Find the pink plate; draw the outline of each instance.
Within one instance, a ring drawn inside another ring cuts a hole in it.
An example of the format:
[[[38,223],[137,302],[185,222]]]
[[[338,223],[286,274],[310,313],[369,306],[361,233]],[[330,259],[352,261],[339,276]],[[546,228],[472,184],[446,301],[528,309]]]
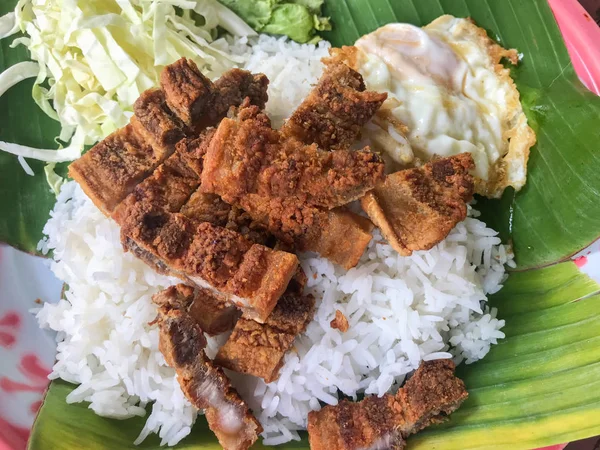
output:
[[[35,300],[55,302],[60,298],[61,284],[54,277],[43,260],[0,245],[0,441],[0,450],[21,450],[25,448],[30,429],[47,383],[46,376],[53,364],[56,346],[53,335],[39,329],[35,320],[29,310],[38,306]],[[554,12],[576,71],[583,83],[600,96],[600,29],[576,0],[548,0]],[[600,281],[600,241],[576,255],[575,261],[582,270]],[[562,446],[551,446],[546,450],[562,450]]]

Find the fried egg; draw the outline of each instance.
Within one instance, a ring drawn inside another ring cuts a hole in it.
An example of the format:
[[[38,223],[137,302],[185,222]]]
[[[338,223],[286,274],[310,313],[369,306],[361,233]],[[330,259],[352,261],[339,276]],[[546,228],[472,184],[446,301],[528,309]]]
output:
[[[445,157],[465,152],[470,152],[477,166],[474,172],[477,193],[491,197],[499,197],[508,185],[518,190],[525,184],[529,152],[536,139],[533,130],[529,127],[519,99],[519,94],[508,70],[500,62],[504,57],[514,64],[519,61],[516,50],[506,50],[489,38],[484,30],[476,26],[471,20],[445,15],[422,28],[400,23],[389,24],[359,39],[353,48],[344,48],[338,54],[363,75],[367,88],[388,93],[388,99],[379,115],[369,126],[367,132],[373,139],[374,145],[384,149],[392,159],[403,166],[418,165],[438,156]]]

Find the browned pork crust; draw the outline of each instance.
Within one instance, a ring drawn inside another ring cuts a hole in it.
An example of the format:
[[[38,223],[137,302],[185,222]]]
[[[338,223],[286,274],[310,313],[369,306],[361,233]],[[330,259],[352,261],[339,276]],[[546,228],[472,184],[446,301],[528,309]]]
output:
[[[296,271],[298,261],[295,255],[275,250],[250,242],[238,233],[207,223],[200,223],[190,219],[181,214],[168,212],[160,207],[128,197],[116,218],[119,222],[123,239],[131,239],[144,250],[150,253],[172,271],[202,287],[222,294],[245,313],[246,317],[263,322],[268,317]]]
[[[465,219],[467,212],[466,203],[471,200],[474,188],[473,178],[468,172],[475,166],[469,153],[464,153],[452,157],[440,159],[427,163],[423,167],[400,171],[387,176],[386,180],[363,198],[361,202],[363,208],[394,249],[402,255],[408,255],[417,250],[428,250],[444,239],[457,223]]]
[[[239,310],[228,302],[223,298],[206,289],[194,288],[184,284],[179,284],[170,287],[154,295],[153,298],[154,303],[160,307],[164,306],[173,309],[180,309],[188,314],[202,329],[206,333],[212,336],[220,334],[233,328],[240,315]]]
[[[149,175],[167,155],[163,150],[152,147],[134,129],[132,125],[127,126],[113,133],[95,146],[69,166],[69,175],[78,182],[86,194],[104,214],[109,215],[124,198],[132,192],[136,185]]]
[[[221,368],[214,365],[204,352],[206,344],[202,329],[183,309],[173,308],[168,304],[164,304],[159,309],[157,321],[160,329],[159,340],[159,348],[169,366],[173,367],[177,373],[177,379],[184,394],[196,408],[204,410],[209,426],[225,450],[245,450],[251,447],[262,431],[261,425],[235,390]]]
[[[312,296],[305,296],[290,294],[282,297],[273,311],[263,325],[251,320],[240,319],[236,324],[232,334],[226,343],[220,349],[215,359],[216,363],[224,367],[235,371],[252,375],[262,378],[268,383],[279,378],[279,371],[283,364],[285,354],[291,347],[296,337],[303,332],[314,316],[315,300]]]
[[[455,364],[450,360],[438,360],[423,363],[406,384],[396,395],[387,394],[380,398],[373,396],[367,397],[360,402],[351,402],[343,399],[337,406],[327,406],[320,410],[309,413],[308,422],[309,439],[311,450],[339,450],[384,449],[402,450],[405,446],[407,437],[431,424],[440,422],[457,409],[468,396],[463,382],[454,375]]]
[[[360,135],[360,130],[373,116],[387,98],[387,94],[367,91],[361,74],[342,63],[329,61],[324,73],[315,87],[283,126],[282,133],[287,136],[292,136],[306,144],[316,143],[320,148],[327,149],[345,148],[354,143]]]

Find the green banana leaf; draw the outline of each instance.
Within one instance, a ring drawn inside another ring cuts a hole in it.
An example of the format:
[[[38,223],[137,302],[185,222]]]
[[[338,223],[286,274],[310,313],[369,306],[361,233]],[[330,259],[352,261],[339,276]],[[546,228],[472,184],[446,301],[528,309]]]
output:
[[[352,44],[356,38],[388,22],[401,21],[422,25],[444,13],[471,17],[505,46],[518,48],[525,56],[520,66],[512,71],[529,119],[538,134],[538,143],[530,156],[528,185],[516,195],[508,190],[501,201],[480,200],[479,206],[487,222],[501,231],[504,238],[513,240],[519,269],[537,268],[561,261],[596,239],[600,233],[599,177],[594,173],[600,166],[600,156],[595,147],[599,137],[600,100],[588,92],[577,80],[561,37],[546,0],[326,0],[326,15],[330,16],[335,29],[324,36],[335,45]],[[446,422],[410,439],[408,448],[427,449],[504,448],[508,449],[533,448],[600,434],[600,305],[599,286],[577,270],[573,263],[561,263],[547,268],[513,273],[502,291],[490,300],[507,322],[506,337],[482,362],[458,368],[470,392],[470,399]],[[85,404],[67,405],[64,399],[73,387],[61,381],[53,381],[33,429],[29,446],[31,450],[88,448],[93,449],[135,448],[132,443],[144,424],[141,418],[120,422],[97,417]],[[27,177],[11,155],[0,155],[0,240],[33,252],[54,199],[42,175],[42,165],[31,163],[38,176]],[[59,128],[39,110],[29,95],[31,84],[23,83],[0,98],[0,139],[38,146],[51,146]],[[177,448],[196,449],[220,448],[201,417],[190,435]],[[26,51],[9,49],[7,40],[1,42],[0,70],[27,58]],[[150,438],[139,447],[146,449],[158,448],[158,439]],[[279,448],[308,448],[306,439]],[[15,2],[1,2],[0,13],[6,12]]]
[[[589,437],[600,433],[600,286],[579,271],[573,262],[567,262],[539,270],[515,273],[508,280],[504,289],[491,298],[491,305],[498,307],[507,322],[505,329],[506,338],[493,348],[484,360],[474,364],[459,366],[458,375],[464,379],[470,395],[468,399],[447,423],[431,428],[409,439],[409,450],[432,449],[456,450],[486,448],[514,450],[534,448]],[[122,422],[98,417],[84,404],[66,405],[65,398],[74,387],[62,381],[53,381],[33,428],[29,450],[70,450],[84,446],[90,450],[100,450],[136,448],[132,443],[143,426],[144,419],[137,418]],[[219,449],[218,444],[203,418],[199,418],[191,434],[176,448],[187,449]],[[284,450],[309,447],[305,436],[302,442],[293,442],[277,448]],[[155,436],[141,444],[140,449],[159,449],[158,440]],[[258,443],[254,448],[265,448]]]
[[[28,176],[20,166],[16,157],[0,151],[0,242],[5,242],[17,248],[35,254],[37,244],[41,237],[41,232],[56,199],[45,180],[43,170],[44,164],[37,161],[28,161],[36,176]],[[13,87],[0,98],[0,140],[44,148],[56,148],[54,137],[60,133],[59,123],[51,119],[40,110],[31,97],[33,80],[27,80]],[[29,54],[25,47],[10,48],[12,38],[0,40],[0,72],[16,63],[29,60]],[[13,9],[16,2],[3,0],[0,4],[0,16]]]

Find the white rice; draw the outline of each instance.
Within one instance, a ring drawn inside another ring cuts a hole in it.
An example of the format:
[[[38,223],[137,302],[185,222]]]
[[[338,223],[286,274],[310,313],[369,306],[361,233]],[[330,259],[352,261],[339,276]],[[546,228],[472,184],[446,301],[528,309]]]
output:
[[[377,234],[357,267],[347,272],[312,254],[300,258],[309,280],[308,289],[319,301],[315,319],[287,357],[279,379],[268,385],[251,377],[232,374],[232,381],[263,423],[265,443],[273,445],[299,439],[297,430],[305,428],[307,413],[322,403],[336,404],[339,391],[354,398],[360,393],[381,395],[400,386],[406,375],[418,367],[420,361],[449,357],[468,363],[481,359],[504,334],[500,331],[505,322],[496,318],[496,312],[485,307],[486,295],[500,289],[505,278],[504,264],[513,264],[510,249],[500,244],[497,233],[475,218],[477,212],[470,209],[470,217],[456,227],[444,242],[427,252],[418,252],[409,257],[400,257]],[[197,414],[179,389],[174,370],[168,367],[158,349],[158,328],[148,325],[157,315],[150,296],[178,280],[159,275],[120,247],[118,226],[102,215],[74,182],[65,183],[44,232],[47,237],[39,245],[43,252],[53,251],[52,271],[68,285],[65,301],[44,305],[37,315],[40,325],[58,331],[57,361],[50,378],[60,378],[80,385],[67,397],[67,402],[90,402],[90,408],[99,415],[120,418],[146,414],[145,407],[152,402],[152,409],[136,443],[151,433],[158,433],[162,444],[174,445],[189,433]],[[250,44],[243,40],[231,44],[230,50],[246,57],[248,69],[265,73],[271,81],[267,110],[279,124],[299,103],[322,72],[319,59],[328,52],[324,43],[317,48],[262,36]],[[337,308],[348,318],[351,327],[345,334],[329,326]],[[213,356],[224,337],[209,340],[208,354]]]

